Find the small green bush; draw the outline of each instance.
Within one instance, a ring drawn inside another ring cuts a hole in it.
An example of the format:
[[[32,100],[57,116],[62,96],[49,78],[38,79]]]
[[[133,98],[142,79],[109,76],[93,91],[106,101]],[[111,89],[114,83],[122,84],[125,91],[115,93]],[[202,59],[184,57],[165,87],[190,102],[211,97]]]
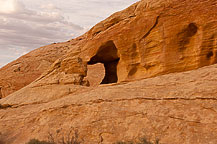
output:
[[[55,144],[53,143],[52,143],[44,141],[40,141],[36,139],[32,139],[27,143],[25,144]]]

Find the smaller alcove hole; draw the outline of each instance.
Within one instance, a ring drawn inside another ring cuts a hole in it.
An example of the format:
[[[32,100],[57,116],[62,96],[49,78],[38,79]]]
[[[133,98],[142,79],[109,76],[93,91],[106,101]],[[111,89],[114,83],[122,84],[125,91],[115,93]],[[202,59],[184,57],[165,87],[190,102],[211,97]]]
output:
[[[101,82],[100,84],[107,84],[114,83],[118,82],[117,68],[118,62],[119,64],[119,59],[120,59],[118,55],[118,51],[113,41],[109,41],[105,43],[104,43],[98,50],[96,54],[92,57],[88,63],[88,65],[94,65],[99,63],[103,64],[104,68],[104,77]]]
[[[207,59],[209,59],[214,55],[212,51],[208,52],[206,56],[207,56]]]
[[[190,37],[191,37],[195,35],[197,33],[198,29],[198,28],[195,23],[190,23],[188,26],[187,30],[189,38]]]

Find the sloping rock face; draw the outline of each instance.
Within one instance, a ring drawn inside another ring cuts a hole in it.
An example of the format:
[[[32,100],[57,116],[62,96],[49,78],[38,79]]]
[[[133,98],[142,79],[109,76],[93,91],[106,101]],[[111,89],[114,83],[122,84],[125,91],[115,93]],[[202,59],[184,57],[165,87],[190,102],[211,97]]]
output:
[[[72,47],[70,43],[63,43],[64,47],[70,47],[70,52],[63,51],[58,54],[53,46],[53,54],[50,50],[46,53],[53,56],[52,60],[48,57],[39,58],[31,57],[33,52],[29,54],[30,58],[21,58],[22,64],[21,68],[18,64],[20,63],[20,59],[0,70],[1,79],[0,84],[3,97],[27,85],[36,79],[58,58],[64,54],[66,54],[56,61],[42,77],[38,80],[40,84],[35,85],[70,84],[84,85],[89,86],[88,77],[87,78],[88,65],[93,65],[99,63],[103,63],[105,75],[101,83],[102,84],[130,81],[137,79],[153,77],[159,75],[190,70],[217,63],[217,12],[216,0],[184,0],[180,2],[179,0],[143,0],[136,3],[130,7],[120,12],[114,14],[105,20],[96,25],[88,32],[76,40],[81,40]],[[20,69],[25,69],[23,72],[19,72]],[[95,83],[91,85],[97,85]]]
[[[98,24],[80,38],[76,39],[80,41],[67,50],[66,54],[55,61],[41,76],[37,75],[29,85],[0,100],[0,136],[6,143],[13,144],[26,143],[30,138],[46,139],[49,133],[61,133],[61,131],[70,131],[71,127],[77,129],[84,144],[93,144],[97,143],[108,144],[121,140],[134,140],[143,135],[152,140],[159,139],[161,143],[174,144],[187,143],[192,144],[217,143],[217,127],[216,123],[217,115],[216,101],[217,93],[217,65],[205,67],[204,66],[215,64],[217,60],[217,0],[142,0],[123,11],[116,13],[107,19]],[[199,69],[194,71],[184,72],[193,69]],[[2,84],[1,91],[6,87]],[[6,65],[7,70],[12,68]],[[97,80],[92,79],[97,76]],[[10,83],[14,82],[9,79]]]
[[[104,64],[104,70],[96,71],[100,75],[105,75],[100,84],[118,83],[137,80],[143,78],[148,78],[169,73],[185,71],[202,67],[207,65],[211,65],[217,63],[217,4],[216,0],[183,0],[185,1],[173,0],[168,1],[162,0],[155,1],[149,0],[143,0],[136,3],[130,7],[120,12],[114,14],[107,19],[99,23],[88,32],[82,36],[81,41],[63,56],[53,63],[51,67],[36,80],[28,86],[5,99],[0,101],[5,104],[23,104],[31,102],[46,102],[58,98],[53,91],[60,87],[66,87],[62,93],[61,97],[74,90],[68,89],[69,86],[76,85],[90,86],[91,79],[87,75],[88,71],[88,67],[93,66],[98,63]],[[39,89],[44,89],[46,94],[48,90],[52,93],[45,96],[40,93],[34,93]],[[32,92],[30,96],[28,92]],[[34,99],[37,101],[32,101]]]
[[[51,66],[53,62],[54,62],[59,58],[66,54],[69,49],[74,47],[81,41],[81,37],[67,42],[61,43],[56,43],[46,46],[42,47],[31,52],[10,63],[4,67],[0,69],[0,98],[6,97],[8,95],[20,89],[29,84],[39,77],[45,71]]]
[[[98,63],[103,63],[105,68],[105,77],[102,82],[102,84],[135,80],[135,79],[146,78],[169,73],[185,71],[199,68],[208,65],[215,64],[217,61],[217,16],[216,10],[217,10],[216,0],[182,0],[171,0],[167,1],[163,0],[142,0],[123,11],[116,13],[107,19],[98,24],[89,31],[86,35],[86,40],[84,44],[80,45],[80,53],[76,53],[72,52],[60,60],[57,65],[50,69],[49,76],[43,76],[49,80],[51,75],[57,75],[61,72],[68,74],[76,73],[82,77],[86,77],[86,69],[82,68],[83,72],[73,72],[74,69],[78,69],[78,65],[74,66],[69,64],[79,58],[83,64],[81,67]]]
[[[78,130],[79,138],[83,139],[83,144],[110,144],[122,140],[135,140],[139,137],[145,136],[151,140],[159,139],[161,144],[178,144],[182,143],[189,144],[204,144],[208,143],[213,144],[217,144],[217,109],[216,105],[217,101],[217,65],[214,65],[196,70],[182,73],[176,73],[138,81],[127,83],[117,84],[113,84],[105,86],[101,86],[95,89],[77,93],[73,93],[59,99],[44,103],[27,103],[24,105],[16,105],[0,109],[0,127],[2,140],[9,144],[23,144],[32,138],[37,138],[42,140],[46,140],[50,132],[56,139],[56,133],[60,139],[65,132],[65,137],[72,128]],[[86,87],[78,86],[81,90]]]

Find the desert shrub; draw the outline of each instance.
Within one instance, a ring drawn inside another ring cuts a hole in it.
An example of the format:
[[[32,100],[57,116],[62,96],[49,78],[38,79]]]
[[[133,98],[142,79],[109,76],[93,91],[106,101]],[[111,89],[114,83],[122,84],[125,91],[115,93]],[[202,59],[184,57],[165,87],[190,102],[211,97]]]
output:
[[[27,143],[25,144],[55,144],[53,143],[52,143],[44,141],[40,141],[36,139],[32,139]]]
[[[131,142],[133,141],[125,142],[117,142],[114,144],[159,144],[159,140],[158,139],[154,142],[156,143],[153,143],[149,141],[144,137],[140,138],[138,142]]]
[[[78,130],[75,130],[71,128],[70,131],[64,131],[68,133],[61,132],[63,131],[61,130],[57,130],[56,133],[48,133],[48,141],[40,141],[36,139],[33,139],[31,140],[27,143],[25,144],[81,144],[83,143],[83,139],[81,142],[81,138],[79,136]],[[158,139],[153,143],[146,139],[146,137],[142,137],[135,142],[134,141],[130,141],[124,142],[126,141],[120,141],[113,144],[160,144]]]
[[[81,144],[81,140],[80,142],[79,138],[80,140],[78,132],[79,131],[71,129],[65,136],[63,132],[62,134],[60,130],[57,130],[55,134],[49,133],[48,136],[48,141],[40,141],[36,139],[34,139],[30,140],[27,144]]]
[[[159,140],[158,139],[154,141],[156,142],[154,143],[153,143],[149,141],[148,141],[145,137],[141,138],[139,142],[135,144],[159,144]]]
[[[79,135],[78,130],[74,130],[74,128],[71,128],[69,132],[68,130],[68,132],[65,136],[62,132],[61,134],[61,130],[57,130],[56,132],[56,136],[52,135],[54,134],[49,133],[49,142],[51,142],[53,144],[81,144],[81,141],[79,139]]]
[[[133,144],[133,142],[117,142],[114,144]]]

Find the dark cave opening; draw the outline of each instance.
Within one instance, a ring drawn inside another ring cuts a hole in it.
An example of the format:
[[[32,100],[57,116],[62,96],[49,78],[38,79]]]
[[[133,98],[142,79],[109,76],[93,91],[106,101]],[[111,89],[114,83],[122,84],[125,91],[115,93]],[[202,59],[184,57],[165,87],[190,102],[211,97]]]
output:
[[[96,64],[98,63],[102,63],[104,65],[105,69],[105,76],[101,83],[101,84],[105,84],[114,83],[118,82],[117,68],[118,62],[119,64],[119,59],[120,59],[118,55],[118,51],[113,41],[109,41],[105,43],[100,47],[95,56],[94,55],[88,63],[90,65]]]
[[[3,97],[2,90],[1,86],[0,89],[0,99]]]

